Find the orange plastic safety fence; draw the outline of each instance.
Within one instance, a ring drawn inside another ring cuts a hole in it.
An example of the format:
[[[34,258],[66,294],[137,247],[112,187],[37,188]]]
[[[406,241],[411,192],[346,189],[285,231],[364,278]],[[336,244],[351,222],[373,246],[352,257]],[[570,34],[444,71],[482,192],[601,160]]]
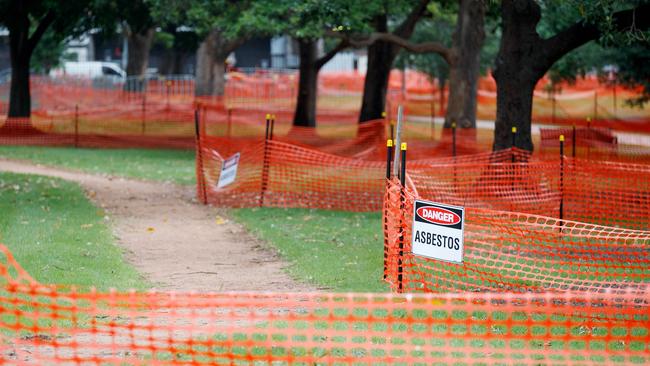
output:
[[[464,206],[535,214],[611,226],[647,230],[650,226],[650,166],[637,164],[604,162],[570,158],[541,161],[534,160],[526,161],[526,153],[513,153],[510,157],[506,151],[491,155],[490,161],[468,162],[471,156],[465,157],[464,162],[451,163],[442,161],[425,164],[416,162],[409,165],[408,174],[417,192],[421,196],[434,201]],[[479,159],[485,155],[476,155]]]
[[[226,364],[231,365],[411,364],[556,365],[612,365],[644,364],[650,362],[650,296],[641,290],[603,290],[599,292],[493,293],[418,294],[222,293],[99,292],[95,290],[41,285],[30,279],[15,262],[6,248],[0,246],[2,285],[0,289],[0,359],[3,364],[20,365],[39,364],[93,365],[122,364],[172,365]]]
[[[484,208],[466,207],[464,261],[460,264],[438,261],[414,255],[411,248],[414,199],[441,201],[435,190],[420,190],[416,183],[417,192],[411,188],[404,190],[398,182],[388,181],[384,204],[385,276],[394,288],[407,292],[496,291],[534,292],[560,290],[603,292],[610,289],[625,288],[636,291],[650,283],[650,231],[631,230],[565,220],[545,216],[493,210]],[[599,213],[611,215],[614,220],[626,220],[628,213],[621,207],[610,205]],[[505,191],[509,190],[509,182],[502,182]],[[442,200],[443,203],[458,203],[453,200]],[[644,207],[647,222],[647,202]]]
[[[232,207],[298,207],[332,209],[354,211],[378,211],[381,207],[383,183],[382,177],[385,171],[384,164],[377,162],[369,162],[341,157],[274,140],[258,141],[240,149],[224,146],[223,140],[216,138],[202,138],[201,147],[203,164],[200,175],[204,176],[207,201],[214,204]],[[237,152],[241,153],[235,183],[221,188],[217,188],[222,164],[227,155],[222,155],[219,151]]]

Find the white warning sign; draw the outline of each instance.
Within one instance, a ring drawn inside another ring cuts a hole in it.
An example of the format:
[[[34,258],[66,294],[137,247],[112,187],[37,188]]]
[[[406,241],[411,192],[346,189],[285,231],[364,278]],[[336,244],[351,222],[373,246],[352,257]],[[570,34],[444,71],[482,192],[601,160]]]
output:
[[[217,185],[217,188],[221,188],[226,186],[234,182],[236,178],[239,159],[240,159],[240,153],[237,153],[232,156],[224,161],[222,166],[221,171]]]
[[[414,204],[414,218],[412,228],[412,250],[413,254],[429,258],[459,263],[463,263],[463,254],[464,248],[463,244],[464,222],[464,208],[420,200],[416,200]]]

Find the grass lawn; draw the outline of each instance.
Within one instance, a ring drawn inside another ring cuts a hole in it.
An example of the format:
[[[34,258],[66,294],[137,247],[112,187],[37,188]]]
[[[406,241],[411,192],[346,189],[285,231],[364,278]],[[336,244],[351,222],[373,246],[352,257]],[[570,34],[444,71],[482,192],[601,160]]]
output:
[[[37,280],[42,283],[73,284],[87,286],[92,285],[104,290],[113,287],[124,290],[131,288],[144,289],[148,286],[134,268],[124,262],[121,251],[113,244],[113,238],[109,227],[104,218],[104,212],[91,204],[77,184],[57,179],[31,175],[0,173],[0,242],[7,246],[21,265]]]
[[[28,160],[45,165],[61,167],[97,174],[107,174],[139,179],[158,181],[169,181],[179,184],[195,184],[195,174],[194,151],[178,150],[128,149],[96,149],[16,146],[0,146],[0,157]]]
[[[290,272],[295,278],[335,291],[388,292],[388,286],[382,281],[383,261],[383,238],[381,230],[381,213],[359,213],[302,209],[253,208],[232,210],[232,216],[256,236],[274,245],[283,257],[290,262]]]

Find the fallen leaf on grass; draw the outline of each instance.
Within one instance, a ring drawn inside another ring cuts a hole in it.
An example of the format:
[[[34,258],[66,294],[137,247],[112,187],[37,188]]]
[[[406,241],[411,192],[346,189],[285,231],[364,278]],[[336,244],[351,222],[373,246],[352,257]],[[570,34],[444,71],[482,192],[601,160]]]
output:
[[[81,225],[81,228],[90,228],[94,226],[94,224],[85,224]]]
[[[216,216],[216,217],[215,221],[217,225],[222,225],[226,223],[226,221],[223,217],[219,216]]]
[[[148,227],[147,230],[147,231],[151,233],[155,231],[156,230],[152,227]]]

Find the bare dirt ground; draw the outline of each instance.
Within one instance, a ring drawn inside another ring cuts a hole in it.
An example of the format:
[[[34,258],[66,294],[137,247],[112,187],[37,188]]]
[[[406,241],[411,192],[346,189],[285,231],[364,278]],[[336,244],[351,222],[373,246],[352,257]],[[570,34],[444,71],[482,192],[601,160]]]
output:
[[[292,279],[282,270],[286,265],[273,250],[251,236],[239,225],[228,219],[223,210],[198,203],[195,198],[194,187],[187,187],[166,183],[146,182],[129,179],[89,174],[37,165],[26,162],[0,159],[0,171],[35,174],[60,178],[80,184],[85,190],[88,197],[99,207],[104,209],[111,223],[117,243],[124,249],[126,260],[134,265],[144,277],[161,290],[196,291],[310,291],[315,289]]]

